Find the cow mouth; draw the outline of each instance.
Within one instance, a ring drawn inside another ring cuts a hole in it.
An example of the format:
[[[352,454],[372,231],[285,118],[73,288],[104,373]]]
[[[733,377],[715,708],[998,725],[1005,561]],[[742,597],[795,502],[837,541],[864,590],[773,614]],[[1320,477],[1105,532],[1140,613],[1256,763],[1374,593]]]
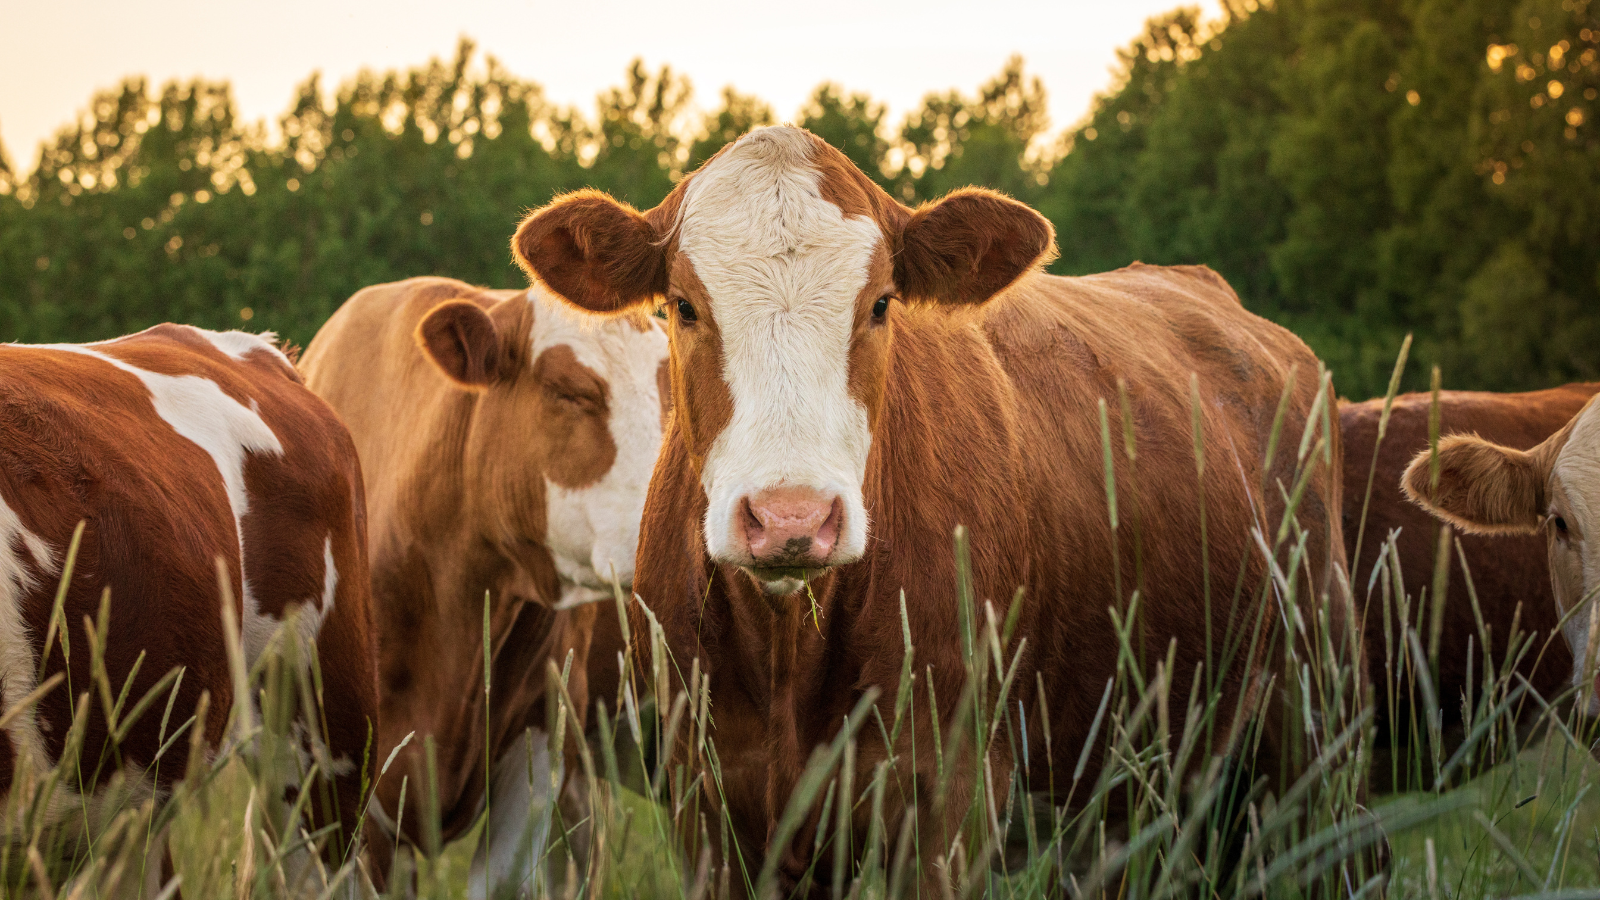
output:
[[[831,567],[818,565],[808,566],[788,566],[780,565],[770,566],[749,565],[740,567],[755,581],[762,591],[770,596],[787,596],[801,591],[809,581],[823,574]]]

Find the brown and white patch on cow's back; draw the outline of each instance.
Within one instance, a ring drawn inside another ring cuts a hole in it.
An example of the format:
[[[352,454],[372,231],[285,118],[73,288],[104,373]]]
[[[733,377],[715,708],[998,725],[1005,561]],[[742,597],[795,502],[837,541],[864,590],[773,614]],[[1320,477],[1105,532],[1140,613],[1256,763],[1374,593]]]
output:
[[[290,371],[294,371],[294,365],[276,344],[276,334],[271,332],[256,334],[234,330],[225,332],[218,332],[201,329],[192,329],[219,350],[233,359],[242,361],[253,353],[264,352],[276,358]]]
[[[867,285],[874,255],[884,240],[883,229],[871,215],[848,215],[833,200],[815,161],[816,139],[798,128],[774,127],[751,132],[696,173],[686,188],[675,247],[696,272],[721,340],[721,372],[731,397],[731,415],[705,455],[700,479],[709,499],[705,538],[711,557],[747,564],[739,517],[748,496],[777,488],[805,489],[841,500],[843,517],[833,553],[837,562],[857,558],[864,551],[869,523],[861,491],[871,439],[867,409],[851,393],[849,359],[858,298]]]
[[[534,287],[527,294],[533,308],[530,361],[555,415],[566,404],[585,411],[560,447],[550,446],[545,459],[546,543],[568,591],[606,592],[613,577],[625,585],[631,583],[640,522],[648,484],[661,447],[663,402],[659,372],[668,355],[667,337],[653,321],[639,314],[603,320],[580,313]]]
[[[244,469],[251,454],[265,453],[283,456],[284,446],[260,414],[259,406],[252,400],[248,406],[224,390],[217,381],[198,374],[166,374],[129,363],[118,356],[118,341],[86,345],[52,345],[40,348],[86,355],[140,379],[158,416],[180,436],[202,449],[212,460],[225,489],[239,541],[242,605],[241,623],[246,655],[251,664],[259,657],[279,623],[262,613],[249,579],[243,576],[247,569],[243,522],[252,505]],[[278,352],[258,337],[252,349],[266,348]],[[213,333],[194,330],[210,339]]]

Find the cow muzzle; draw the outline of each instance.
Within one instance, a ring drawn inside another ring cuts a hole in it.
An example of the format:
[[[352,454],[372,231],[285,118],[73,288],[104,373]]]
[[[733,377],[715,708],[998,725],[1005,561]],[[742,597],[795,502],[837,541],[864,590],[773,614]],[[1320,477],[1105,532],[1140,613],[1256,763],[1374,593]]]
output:
[[[748,565],[760,579],[766,571],[783,578],[793,577],[806,570],[818,570],[830,566],[843,524],[844,506],[840,496],[804,487],[778,487],[747,495],[739,500],[737,536],[748,556]]]

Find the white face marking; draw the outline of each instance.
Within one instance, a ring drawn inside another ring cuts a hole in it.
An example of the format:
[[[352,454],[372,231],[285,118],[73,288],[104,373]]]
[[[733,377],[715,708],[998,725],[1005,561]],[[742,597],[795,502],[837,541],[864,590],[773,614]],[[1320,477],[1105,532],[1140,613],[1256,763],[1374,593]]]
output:
[[[139,378],[148,391],[156,413],[178,434],[206,451],[213,460],[224,483],[239,540],[246,650],[252,660],[263,648],[268,634],[251,633],[248,622],[262,618],[248,580],[243,577],[245,552],[241,523],[250,506],[244,475],[244,463],[249,453],[284,454],[282,444],[257,412],[232,399],[212,380],[194,375],[171,376],[140,369],[95,348],[113,347],[115,342],[97,345],[47,345],[37,347],[93,357]]]
[[[293,368],[292,364],[275,344],[277,336],[272,332],[264,332],[259,335],[238,331],[218,332],[195,328],[194,331],[205,338],[218,349],[234,359],[243,360],[248,354],[258,351],[265,351],[274,355],[286,365]]]
[[[667,335],[653,323],[645,332],[624,321],[611,322],[578,313],[535,288],[528,292],[535,311],[530,360],[536,361],[545,350],[563,344],[571,348],[577,360],[607,382],[609,389],[609,431],[617,453],[611,468],[594,484],[574,490],[546,481],[547,545],[563,580],[609,597],[613,575],[626,588],[632,581],[641,519],[650,478],[661,447],[661,401],[657,372],[668,355]]]
[[[1600,405],[1590,403],[1575,424],[1553,467],[1550,480],[1552,497],[1558,490],[1566,502],[1565,516],[1571,529],[1582,535],[1583,541],[1564,544],[1551,535],[1553,586],[1559,611],[1563,614],[1581,602],[1583,607],[1568,620],[1563,630],[1574,657],[1573,684],[1583,685],[1587,673],[1592,673],[1600,661],[1588,655],[1594,643],[1591,628],[1600,624],[1600,618],[1592,614],[1600,584]],[[1600,695],[1590,687],[1590,712],[1600,712]]]
[[[732,418],[707,452],[701,480],[709,501],[704,531],[711,557],[738,562],[744,557],[737,513],[745,496],[779,486],[809,488],[841,498],[844,516],[832,561],[851,561],[864,553],[868,524],[862,491],[871,438],[866,408],[848,392],[848,361],[857,297],[866,285],[869,265],[883,234],[870,217],[848,217],[819,191],[821,176],[811,162],[811,140],[798,129],[777,127],[755,130],[694,176],[685,196],[677,243],[706,289],[723,344],[723,372],[733,403]]]

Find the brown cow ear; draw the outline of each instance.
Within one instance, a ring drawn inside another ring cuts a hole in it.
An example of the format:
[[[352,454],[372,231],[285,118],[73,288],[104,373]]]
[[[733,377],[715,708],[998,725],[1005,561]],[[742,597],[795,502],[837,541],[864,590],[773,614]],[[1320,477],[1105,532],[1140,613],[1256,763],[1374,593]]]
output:
[[[1504,447],[1471,435],[1450,435],[1439,440],[1439,479],[1436,487],[1431,486],[1431,451],[1423,450],[1410,464],[1402,477],[1402,489],[1412,501],[1465,532],[1492,534],[1532,533],[1538,530],[1545,499],[1546,474],[1536,454]]]
[[[913,212],[902,231],[895,278],[908,299],[955,304],[983,303],[1029,271],[1055,257],[1054,231],[1047,219],[1025,205],[992,191],[968,187]]]
[[[588,189],[564,195],[524,218],[511,243],[518,263],[527,273],[576,306],[592,312],[607,313],[622,310],[666,291],[665,253],[648,221],[637,210],[599,191]]]
[[[430,360],[449,378],[460,386],[470,389],[483,389],[498,377],[501,360],[500,336],[493,321],[485,310],[468,300],[449,300],[435,307],[422,319],[416,330],[416,340]]]

